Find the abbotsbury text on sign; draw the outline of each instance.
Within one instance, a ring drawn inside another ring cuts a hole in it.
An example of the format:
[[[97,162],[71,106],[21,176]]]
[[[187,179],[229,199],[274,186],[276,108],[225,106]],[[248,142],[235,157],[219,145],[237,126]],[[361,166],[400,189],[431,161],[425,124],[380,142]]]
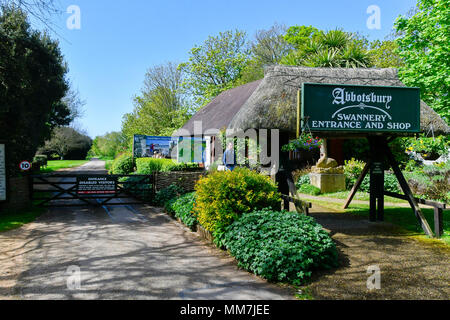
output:
[[[328,131],[357,132],[416,133],[420,133],[420,92],[419,88],[344,85],[304,83],[303,88],[303,98],[302,117],[307,123],[311,131],[315,132]]]

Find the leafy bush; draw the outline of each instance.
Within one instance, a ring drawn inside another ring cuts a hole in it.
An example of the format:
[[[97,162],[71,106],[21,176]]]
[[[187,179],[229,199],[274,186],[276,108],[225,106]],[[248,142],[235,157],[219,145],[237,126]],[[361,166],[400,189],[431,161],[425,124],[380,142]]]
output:
[[[304,280],[310,277],[314,269],[328,269],[337,266],[337,252],[335,244],[326,231],[310,217],[291,212],[276,212],[265,209],[244,215],[227,228],[224,243],[226,247],[239,263],[239,266],[271,281],[289,282],[298,285]]]
[[[128,153],[125,153],[116,158],[113,163],[110,172],[112,174],[123,175],[127,175],[131,174],[134,170],[134,163],[132,155]]]
[[[160,172],[183,171],[188,171],[197,170],[199,167],[199,165],[195,163],[178,163],[170,159],[141,158],[136,160],[137,174],[151,174],[154,172]]]
[[[449,162],[436,165],[427,166],[406,175],[409,184],[414,194],[421,197],[431,200],[435,200],[447,202],[450,202],[448,195],[450,191],[450,160]]]
[[[187,226],[192,229],[197,223],[196,215],[194,209],[195,197],[195,193],[188,193],[178,198],[167,202],[166,204],[166,208],[169,213],[173,214],[183,222]]]
[[[310,177],[307,173],[306,175],[304,175],[298,178],[296,185],[297,189],[298,189],[303,185],[310,184],[311,182]]]
[[[169,201],[173,199],[176,199],[185,193],[184,189],[174,184],[172,184],[172,185],[164,189],[163,189],[156,193],[154,201],[156,205],[160,205],[163,206]]]
[[[350,159],[352,160],[345,161],[344,172],[344,173],[346,177],[346,188],[349,190],[354,186],[358,178],[361,174],[366,164],[362,161],[357,160],[354,158]]]
[[[407,151],[414,151],[422,154],[426,158],[431,155],[435,155],[436,159],[440,156],[448,154],[449,150],[449,143],[447,137],[441,136],[434,138],[428,138],[423,136],[417,139],[408,139]]]
[[[300,193],[312,195],[316,196],[321,194],[321,190],[318,188],[310,184],[302,184],[298,190]]]
[[[45,155],[36,155],[33,159],[33,164],[35,163],[42,167],[43,167],[47,166],[48,162],[48,157]]]
[[[195,188],[196,189],[197,199],[195,205],[195,209],[198,214],[199,223],[214,236],[216,242],[220,247],[220,242],[224,234],[224,229],[241,215],[256,210],[270,207],[276,210],[280,208],[281,204],[281,199],[276,185],[269,177],[261,175],[248,169],[238,168],[231,172],[227,171],[223,172],[214,172],[198,181]]]

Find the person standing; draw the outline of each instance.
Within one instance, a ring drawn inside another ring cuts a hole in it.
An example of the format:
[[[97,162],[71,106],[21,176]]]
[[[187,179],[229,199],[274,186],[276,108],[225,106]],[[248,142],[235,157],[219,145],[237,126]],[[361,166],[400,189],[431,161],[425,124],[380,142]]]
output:
[[[234,145],[233,143],[229,143],[227,149],[224,154],[223,159],[223,163],[227,171],[232,171],[235,169],[236,163],[236,157],[234,149]]]

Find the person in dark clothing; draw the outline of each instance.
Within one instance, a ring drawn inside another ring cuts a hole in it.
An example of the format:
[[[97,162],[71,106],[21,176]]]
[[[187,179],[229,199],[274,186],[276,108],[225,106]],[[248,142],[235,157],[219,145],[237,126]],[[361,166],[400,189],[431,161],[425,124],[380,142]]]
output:
[[[233,143],[229,143],[227,149],[224,154],[223,159],[223,163],[225,166],[227,170],[232,171],[235,169],[236,165],[236,157]]]

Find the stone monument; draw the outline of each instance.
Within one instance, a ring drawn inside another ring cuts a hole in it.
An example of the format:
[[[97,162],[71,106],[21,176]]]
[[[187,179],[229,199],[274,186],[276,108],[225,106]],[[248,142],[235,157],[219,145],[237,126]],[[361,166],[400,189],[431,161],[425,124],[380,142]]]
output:
[[[310,176],[311,184],[315,186],[320,189],[322,193],[330,193],[342,191],[346,190],[344,167],[338,165],[337,161],[333,159],[328,157],[327,144],[327,140],[324,139],[321,149],[321,157],[316,165],[317,166],[312,167]]]

